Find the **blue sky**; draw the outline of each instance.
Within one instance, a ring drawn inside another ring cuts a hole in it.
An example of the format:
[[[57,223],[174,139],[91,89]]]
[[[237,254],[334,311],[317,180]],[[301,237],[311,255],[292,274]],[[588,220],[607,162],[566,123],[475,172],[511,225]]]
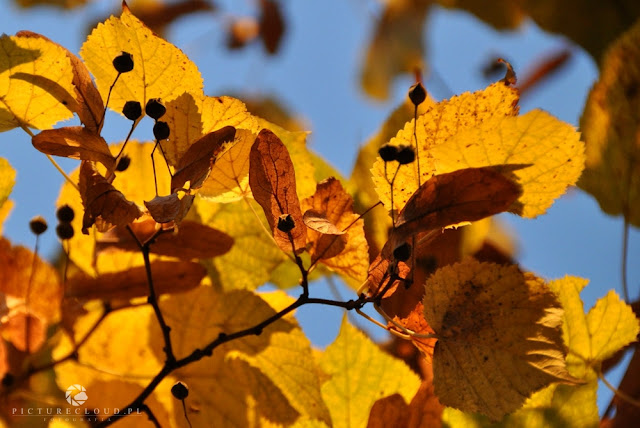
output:
[[[389,112],[402,100],[411,82],[409,77],[394,82],[392,99],[384,103],[371,102],[360,90],[358,79],[359,67],[374,29],[374,20],[381,10],[376,2],[326,0],[285,2],[288,27],[280,55],[267,58],[260,46],[253,46],[243,51],[229,52],[224,48],[226,16],[208,14],[184,18],[169,28],[168,38],[196,63],[204,77],[206,93],[213,95],[233,94],[274,95],[308,124],[312,133],[308,142],[311,148],[325,157],[345,175],[349,174],[358,149],[380,126]],[[506,56],[521,75],[545,55],[565,47],[572,48],[572,58],[562,72],[522,98],[521,112],[541,107],[563,120],[577,126],[588,90],[597,78],[597,65],[588,55],[563,37],[544,33],[529,21],[517,31],[500,33],[466,13],[436,8],[427,19],[423,36],[426,48],[424,59],[433,72],[426,82],[427,89],[437,100],[457,93],[480,89],[488,84],[479,71],[489,58],[498,55]],[[623,226],[621,219],[603,215],[592,197],[575,188],[558,201],[546,215],[534,220],[524,220],[511,215],[502,216],[519,241],[519,260],[525,268],[549,279],[572,275],[588,278],[591,282],[584,294],[585,306],[589,307],[610,288],[621,290],[620,258]],[[0,156],[7,158],[18,171],[17,183],[12,196],[16,206],[5,226],[5,233],[12,241],[31,247],[35,239],[28,231],[28,222],[34,215],[42,215],[55,225],[54,203],[63,180],[47,159],[32,147],[28,136],[22,130],[0,134]],[[119,1],[99,1],[68,14],[47,7],[24,11],[16,9],[12,2],[5,0],[0,17],[0,30],[8,35],[24,29],[39,32],[77,53],[86,34],[88,24],[118,9]],[[300,309],[299,317],[315,343],[324,346],[337,334],[342,311],[323,307]],[[105,136],[110,143],[123,139],[129,126],[113,114],[107,117]],[[639,295],[640,265],[629,262],[628,278],[633,297]],[[250,12],[253,1],[235,2],[217,1],[223,10]],[[634,229],[630,237],[629,260],[638,260],[640,255],[640,234]],[[42,246],[45,255],[53,255],[59,247],[53,233],[45,234]],[[69,171],[77,165],[75,161],[62,160],[61,164]],[[326,287],[319,283],[315,291],[327,295]]]

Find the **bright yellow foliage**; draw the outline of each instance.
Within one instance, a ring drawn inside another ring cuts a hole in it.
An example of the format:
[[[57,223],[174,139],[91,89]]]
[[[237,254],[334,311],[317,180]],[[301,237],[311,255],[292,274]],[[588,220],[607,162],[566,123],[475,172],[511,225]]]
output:
[[[15,183],[15,179],[16,173],[7,160],[3,158],[0,158],[0,209],[7,200],[10,194]]]
[[[434,147],[430,153],[434,158],[436,175],[464,168],[509,164],[531,165],[513,172],[522,188],[522,194],[510,210],[524,217],[532,218],[545,213],[554,200],[565,192],[567,187],[576,183],[584,166],[584,147],[579,134],[572,126],[555,118],[544,111],[535,110],[518,117],[510,117],[488,121],[469,130],[463,130],[442,144]]]
[[[418,117],[416,125],[416,133],[418,145],[416,161],[408,165],[400,166],[394,185],[394,203],[392,208],[390,202],[390,187],[388,181],[395,175],[398,162],[389,162],[385,170],[385,163],[378,157],[372,168],[372,178],[381,202],[389,209],[401,210],[418,187],[418,182],[423,183],[435,173],[434,160],[431,151],[461,131],[475,127],[492,119],[517,115],[518,91],[498,81],[483,90],[472,93],[465,93],[440,102]],[[388,143],[392,145],[416,146],[414,135],[414,121],[410,120]],[[420,167],[420,178],[418,178],[418,163]]]
[[[613,43],[605,55],[599,80],[594,86],[590,93],[580,122],[586,144],[586,171],[580,179],[579,186],[594,196],[598,201],[602,210],[611,215],[623,215],[631,224],[640,227],[640,146],[638,139],[640,128],[640,94],[638,90],[640,83],[640,22],[636,24]]]
[[[38,37],[11,36],[3,35],[0,39],[0,133],[21,126],[39,129],[47,129],[59,121],[71,118],[73,114],[70,106],[75,105],[72,67],[64,49],[49,41]]]
[[[120,17],[112,17],[95,28],[84,43],[80,53],[86,65],[93,75],[102,98],[106,101],[110,86],[115,80],[118,73],[112,64],[113,59],[123,52],[129,52],[133,57],[134,67],[131,72],[121,74],[111,94],[109,105],[114,111],[120,112],[126,101],[137,101],[144,107],[150,98],[160,98],[167,103],[186,92],[197,95],[202,94],[203,85],[201,76],[196,66],[176,47],[157,36],[129,11],[125,5]]]
[[[322,387],[322,395],[331,413],[334,428],[357,427],[366,427],[370,410],[376,400],[397,393],[401,394],[408,403],[421,385],[419,377],[402,362],[385,353],[361,332],[349,324],[345,315],[338,337],[326,350],[319,359],[320,368],[331,377]]]

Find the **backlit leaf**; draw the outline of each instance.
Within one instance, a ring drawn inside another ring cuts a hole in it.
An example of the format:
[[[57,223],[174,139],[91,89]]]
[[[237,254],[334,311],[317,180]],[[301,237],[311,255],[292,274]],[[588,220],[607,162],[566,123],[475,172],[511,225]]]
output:
[[[302,219],[302,214],[296,190],[296,180],[293,165],[287,149],[277,136],[267,129],[263,129],[258,135],[251,149],[250,160],[249,182],[254,198],[262,207],[277,245],[285,252],[293,251],[297,252],[306,246],[307,231]],[[278,226],[279,218],[285,215],[290,215],[293,220],[293,228],[287,232],[282,231]]]
[[[9,163],[5,158],[0,158],[0,208],[2,208],[11,193],[13,187],[15,183],[15,179],[16,173]]]
[[[438,103],[417,118],[416,133],[418,145],[416,160],[411,164],[400,166],[394,185],[394,203],[392,208],[390,201],[390,187],[388,182],[396,172],[397,162],[390,162],[387,166],[385,179],[385,164],[379,157],[374,164],[372,170],[372,178],[381,201],[390,210],[400,211],[418,187],[418,161],[420,165],[420,183],[424,183],[435,171],[433,150],[453,136],[465,129],[473,128],[494,118],[514,116],[518,113],[518,91],[502,82],[497,82],[480,91],[458,95]],[[405,125],[388,144],[397,145],[415,146],[414,129],[414,120]],[[523,163],[512,160],[510,163]]]
[[[360,284],[366,277],[369,264],[368,246],[365,237],[363,228],[364,222],[353,210],[353,202],[350,195],[343,188],[339,181],[333,177],[319,183],[313,196],[302,201],[302,206],[307,217],[309,212],[314,212],[322,215],[327,222],[333,226],[333,232],[329,234],[311,229],[307,232],[308,241],[311,245],[310,252],[312,261],[320,260],[320,262],[343,277],[349,283],[355,286]],[[346,232],[345,236],[341,232]]]
[[[98,298],[106,300],[119,299],[127,300],[136,297],[144,297],[149,295],[149,288],[146,270],[144,266],[137,266],[119,272],[105,273],[96,278],[77,276],[73,277],[67,282],[65,290],[65,297],[70,297],[89,300]],[[198,286],[206,273],[206,269],[198,263],[187,262],[153,261],[150,266],[153,277],[154,288],[157,295],[169,293],[185,292]]]
[[[72,117],[72,110],[68,107],[74,103],[73,69],[64,49],[44,38],[24,36],[12,36],[2,35],[0,41],[0,133],[21,126],[39,129],[48,129],[57,122]]]
[[[144,107],[150,98],[160,98],[165,102],[169,102],[186,92],[198,95],[202,93],[202,79],[196,66],[179,49],[157,36],[129,11],[125,4],[120,17],[112,17],[96,27],[83,45],[80,54],[88,68],[95,78],[98,89],[103,99],[107,99],[109,88],[115,80],[118,73],[112,64],[113,59],[123,52],[130,53],[133,57],[134,67],[132,72],[121,74],[111,94],[109,105],[114,111],[121,112],[126,101],[137,101]]]
[[[584,167],[584,145],[580,140],[580,134],[570,125],[557,119],[542,110],[534,110],[520,117],[509,117],[486,122],[474,128],[460,132],[442,144],[433,148],[430,153],[435,160],[436,173],[439,174],[467,167],[480,167],[505,164],[518,164],[531,165],[513,172],[522,189],[522,194],[510,211],[525,217],[531,218],[545,213],[554,200],[565,192],[567,187],[576,183]]]
[[[425,318],[438,337],[433,358],[435,391],[442,404],[469,412],[478,412],[497,420],[521,407],[530,394],[554,382],[574,383],[575,379],[566,371],[561,335],[562,309],[555,296],[542,281],[531,274],[521,272],[517,267],[483,263],[467,258],[463,262],[442,268],[429,278],[425,286]]]
[[[350,325],[344,316],[338,338],[324,351],[319,360],[320,369],[332,377],[322,387],[322,395],[331,413],[334,428],[366,426],[371,408],[378,399],[398,393],[408,402],[419,388],[420,380],[405,364],[384,352],[362,333]]]
[[[607,52],[602,63],[600,79],[590,91],[580,123],[586,145],[586,169],[579,182],[580,187],[593,195],[598,201],[602,210],[610,215],[623,215],[631,224],[640,227],[640,157],[640,149],[637,138],[640,127],[640,119],[637,114],[640,104],[640,70],[633,65],[640,61],[640,23],[637,23],[613,43]]]
[[[36,149],[47,154],[97,162],[101,163],[109,170],[115,169],[115,159],[111,153],[105,139],[84,127],[77,126],[54,129],[45,130],[36,135],[32,139],[32,143]]]

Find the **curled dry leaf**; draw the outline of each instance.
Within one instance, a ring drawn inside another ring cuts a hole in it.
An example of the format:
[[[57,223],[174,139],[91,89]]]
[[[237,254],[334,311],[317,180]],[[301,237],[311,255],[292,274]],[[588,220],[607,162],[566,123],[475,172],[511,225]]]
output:
[[[77,126],[45,130],[36,135],[32,139],[32,144],[38,150],[46,154],[102,163],[108,170],[113,170],[115,166],[115,159],[112,155],[106,142],[102,137],[91,131],[88,128]]]
[[[323,213],[313,209],[310,209],[305,212],[303,216],[303,220],[306,226],[313,230],[322,234],[331,235],[341,235],[345,234],[345,232],[337,228]]]
[[[172,193],[171,195],[163,196],[156,196],[152,201],[143,201],[153,219],[159,223],[168,223],[172,221],[179,223],[182,219],[186,215],[192,204],[195,196],[191,195],[183,194],[181,198],[178,193]]]
[[[303,223],[302,213],[296,190],[296,184],[294,168],[287,149],[280,139],[268,129],[262,129],[251,148],[250,159],[249,182],[254,198],[263,209],[274,236],[276,243],[282,250],[287,252],[293,249],[297,252],[305,248],[307,235],[307,230]],[[287,233],[283,232],[277,228],[279,216],[290,214],[295,226]]]
[[[129,299],[149,295],[149,288],[146,270],[144,266],[136,266],[123,271],[103,274],[95,278],[82,275],[75,276],[68,281],[65,292],[65,297],[72,297],[82,299]],[[198,263],[182,261],[152,261],[151,269],[155,291],[160,294],[183,292],[190,290],[198,286],[206,274],[206,269]]]
[[[107,181],[95,168],[92,162],[88,161],[83,161],[80,168],[79,189],[85,211],[83,216],[82,231],[84,234],[88,234],[88,229],[95,223],[99,221],[98,227],[104,232],[113,226],[123,226],[130,223],[142,214],[136,204],[126,199],[123,194]]]
[[[236,129],[230,125],[209,133],[205,135],[189,147],[178,163],[176,173],[172,176],[171,185],[172,190],[182,188],[188,182],[190,182],[190,189],[195,189],[199,188],[208,176],[215,161],[217,155],[224,150],[225,144],[234,140]]]
[[[212,258],[225,254],[230,250],[234,242],[233,238],[223,232],[196,222],[184,220],[174,233],[164,233],[155,238],[150,247],[150,251],[155,254],[176,257],[184,260]],[[117,227],[108,232],[97,242],[96,247],[99,252],[108,248],[116,248],[129,251],[139,251],[138,244],[124,227]],[[144,242],[156,233],[156,222],[149,217],[141,221],[137,221],[129,225],[139,241]]]
[[[577,380],[567,373],[561,329],[563,310],[555,295],[542,280],[529,273],[522,273],[517,266],[506,266],[480,262],[467,258],[463,262],[440,269],[428,279],[425,285],[424,311],[425,319],[439,337],[433,354],[435,392],[444,405],[465,411],[481,413],[496,421],[519,408],[532,393],[554,382],[575,384]]]
[[[22,37],[34,37],[43,39],[50,43],[54,44],[64,50],[70,61],[73,72],[73,78],[72,83],[75,89],[75,99],[77,104],[68,106],[71,110],[77,113],[80,120],[87,130],[96,135],[100,133],[102,116],[104,111],[104,103],[97,89],[85,64],[73,53],[42,35],[28,31],[20,31],[16,35]]]

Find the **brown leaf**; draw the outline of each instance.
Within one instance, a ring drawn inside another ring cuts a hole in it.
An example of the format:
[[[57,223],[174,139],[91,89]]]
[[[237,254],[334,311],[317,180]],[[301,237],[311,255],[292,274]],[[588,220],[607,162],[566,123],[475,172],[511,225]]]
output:
[[[224,148],[225,144],[234,140],[236,131],[234,127],[230,126],[226,126],[203,136],[189,147],[178,163],[176,172],[173,176],[171,182],[172,191],[183,187],[188,182],[190,182],[190,189],[195,189],[199,188],[209,175],[212,166],[215,161],[216,157]]]
[[[407,329],[419,334],[433,334],[434,330],[429,325],[424,316],[424,307],[422,302],[419,302],[408,316],[400,319],[395,316],[395,321]],[[411,342],[426,356],[428,361],[430,362],[432,358],[436,339],[430,338],[424,338],[412,337]]]
[[[136,204],[126,199],[123,194],[107,181],[95,168],[92,162],[87,161],[83,161],[80,169],[79,188],[83,205],[85,208],[82,232],[88,235],[88,229],[99,220],[98,228],[102,231],[106,231],[112,226],[124,226],[130,223],[142,214]]]
[[[396,219],[396,227],[391,233],[396,242],[400,243],[415,234],[444,227],[466,221],[475,221],[507,210],[510,206],[521,194],[520,187],[494,168],[485,167],[483,168],[469,168],[435,176],[423,183],[409,200]]]
[[[102,163],[108,170],[113,170],[115,166],[115,159],[112,155],[106,142],[102,137],[83,127],[77,126],[45,130],[36,135],[32,139],[32,143],[36,149],[46,154]]]
[[[46,322],[39,317],[35,315],[22,312],[18,312],[10,315],[8,321],[2,325],[2,333],[18,350],[26,352],[28,346],[28,352],[33,353],[41,348],[45,341],[46,337]]]
[[[156,196],[152,201],[143,201],[153,219],[159,223],[168,223],[173,221],[179,224],[189,210],[193,202],[195,196],[184,194],[181,199],[177,192],[170,195],[164,196]]]
[[[155,254],[176,257],[184,260],[213,258],[224,254],[230,250],[234,241],[230,236],[220,231],[193,221],[184,220],[174,233],[164,233],[157,237],[150,247],[150,251]],[[139,251],[138,244],[124,227],[118,227],[106,233],[96,244],[96,249],[100,251],[109,248],[116,248],[129,251]],[[130,225],[131,229],[139,241],[143,242],[150,238],[156,231],[156,222],[152,219],[148,218],[144,220],[135,222]]]
[[[303,216],[303,220],[306,226],[315,231],[322,234],[333,235],[342,235],[346,233],[339,229],[328,219],[324,213],[318,211],[313,209],[310,209],[305,212]]]
[[[277,244],[284,252],[292,251],[292,243],[289,238],[289,233],[293,242],[293,248],[297,253],[306,246],[307,230],[304,225],[300,205],[296,191],[296,185],[294,168],[287,149],[282,142],[274,133],[267,129],[262,129],[251,148],[249,182],[254,198],[261,206],[272,230],[274,238]],[[277,228],[279,217],[288,214],[293,219],[294,227],[287,234]]]
[[[106,300],[115,299],[129,299],[137,297],[148,296],[149,290],[145,266],[136,266],[123,271],[103,274],[95,278],[79,275],[72,278],[67,282],[65,297],[71,297],[90,300],[98,298]],[[188,291],[198,286],[206,274],[206,269],[198,263],[181,261],[152,261],[151,268],[154,287],[157,294],[176,293]]]
[[[421,386],[409,405],[408,414],[408,428],[438,428],[442,426],[442,415],[444,407],[439,401],[434,391],[433,382],[433,377],[423,380]]]
[[[409,416],[408,412],[409,407],[402,396],[397,393],[390,396],[377,400],[373,405],[370,412],[367,428],[384,428],[388,427],[401,428],[408,428]]]
[[[77,113],[80,120],[84,125],[88,131],[97,135],[100,133],[101,124],[100,124],[104,111],[104,103],[96,87],[86,66],[78,57],[68,50],[60,45],[39,34],[28,31],[20,31],[15,35],[23,37],[37,37],[45,39],[59,46],[65,50],[67,56],[70,60],[74,75],[72,82],[75,88],[75,92],[77,105],[68,107],[73,111]]]
[[[259,23],[261,38],[266,49],[269,54],[275,54],[279,48],[285,29],[285,23],[279,4],[271,0],[262,0],[260,3],[262,10]]]

